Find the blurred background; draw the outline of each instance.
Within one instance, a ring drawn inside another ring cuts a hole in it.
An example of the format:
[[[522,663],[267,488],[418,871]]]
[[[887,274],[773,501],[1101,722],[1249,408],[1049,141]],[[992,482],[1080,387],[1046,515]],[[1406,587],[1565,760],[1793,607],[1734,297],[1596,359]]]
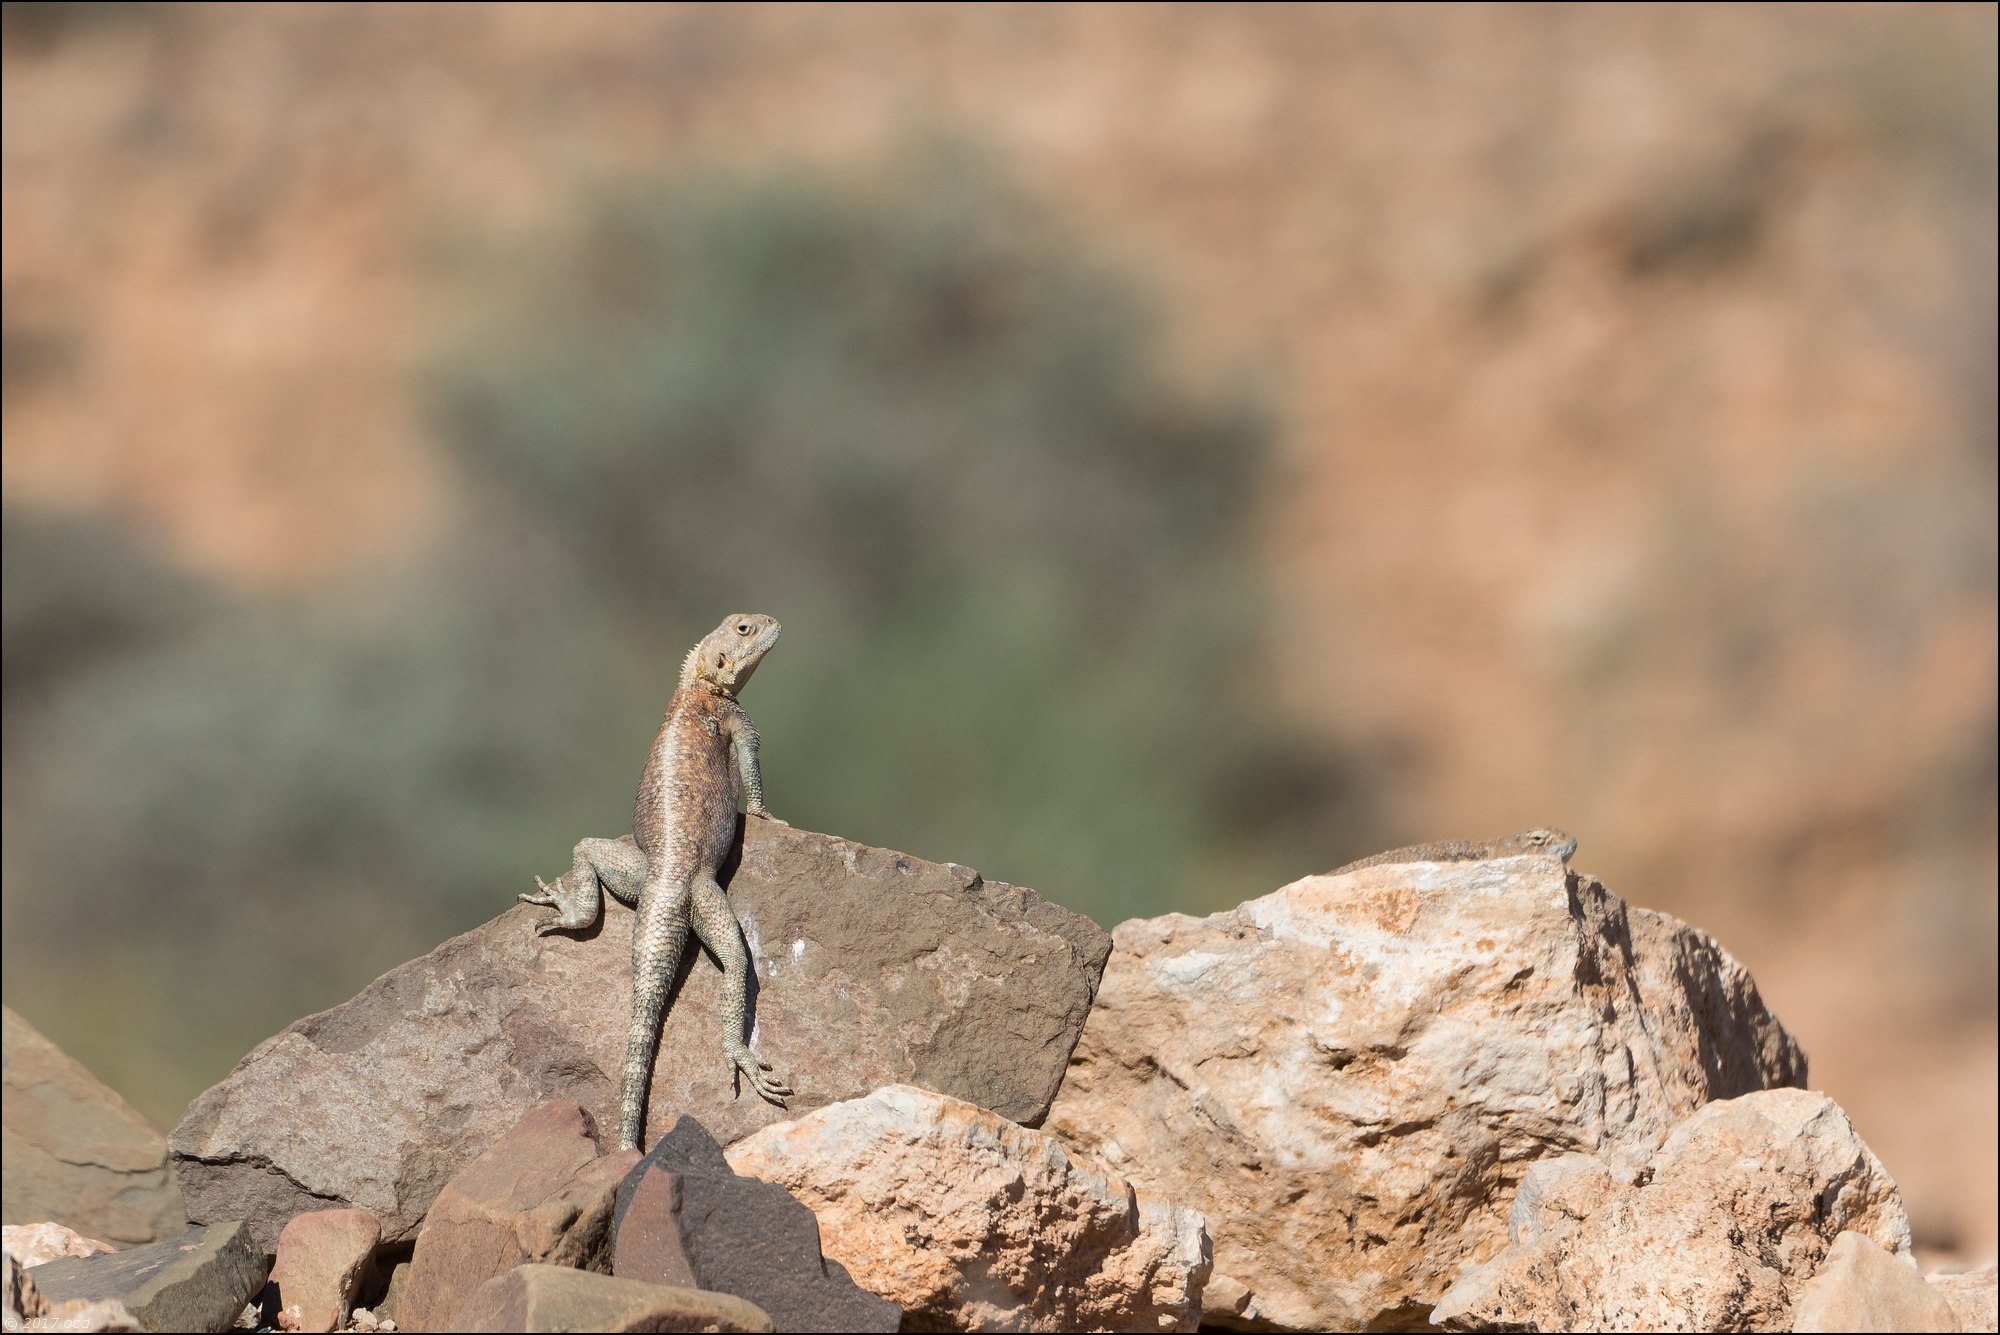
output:
[[[773,809],[796,824],[982,868],[1096,917],[1211,911],[1393,844],[1562,824],[1582,837],[1575,863],[1629,899],[1708,927],[1742,960],[1906,1191],[1920,1247],[1990,1255],[1996,1220],[1996,10],[1992,7],[6,5],[4,9],[4,955],[6,1000],[162,1125],[260,1039],[506,907],[581,836],[626,830],[638,766],[687,645],[734,609],[775,613],[788,634],[750,691]]]

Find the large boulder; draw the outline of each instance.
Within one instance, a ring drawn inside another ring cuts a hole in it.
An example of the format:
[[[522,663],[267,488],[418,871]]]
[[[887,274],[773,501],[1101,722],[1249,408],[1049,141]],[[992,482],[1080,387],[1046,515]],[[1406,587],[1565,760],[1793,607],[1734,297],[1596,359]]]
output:
[[[179,1190],[168,1167],[166,1138],[131,1106],[10,1008],[0,1006],[0,1154],[7,1168],[0,1186],[0,1223],[58,1222],[84,1235],[124,1246],[143,1244],[180,1233],[186,1227]]]
[[[981,1108],[924,1090],[899,1085],[760,1131],[726,1152],[735,1170],[786,1187],[817,1214],[824,1247],[859,1283],[905,1309],[905,1330],[1167,1331],[1195,1329],[1211,1257],[1201,1218],[1192,1210],[1137,1195],[1126,1181],[1068,1153],[1050,1134],[1012,1124]]]
[[[1360,1329],[1418,1322],[1461,1271],[1505,1243],[1506,1208],[1532,1163],[1578,1150],[1620,1165],[1642,1165],[1680,1119],[1710,1100],[1804,1081],[1805,1057],[1762,1002],[1748,973],[1707,936],[1667,916],[1634,908],[1550,855],[1479,862],[1389,864],[1307,879],[1207,919],[1175,915],[1123,923],[1092,1014],[1046,1128],[1152,1193],[1203,1212],[1215,1249],[1203,1321],[1247,1328]]]
[[[724,874],[753,959],[755,1044],[797,1091],[784,1111],[736,1089],[719,1047],[719,970],[693,948],[667,1017],[651,1088],[647,1142],[690,1113],[725,1144],[787,1117],[897,1082],[919,1083],[1027,1122],[1045,1116],[1091,1003],[1110,940],[1095,924],[1024,889],[984,880],[975,872],[756,819],[747,821],[740,862]],[[380,978],[350,1002],[300,1021],[258,1047],[222,1082],[195,1099],[170,1141],[191,1218],[247,1217],[267,1249],[290,1216],[331,1206],[365,1207],[382,1219],[385,1244],[408,1240],[442,1185],[534,1105],[573,1099],[604,1125],[616,1126],[630,994],[632,912],[608,899],[606,919],[588,932],[538,934],[550,911],[521,905]]]
[[[1708,1104],[1685,1121],[1642,1169],[1635,1171],[1574,1158],[1556,1165],[1527,1208],[1514,1211],[1511,1245],[1468,1273],[1443,1296],[1431,1314],[1432,1323],[1452,1330],[1779,1330],[1802,1329],[1957,1329],[1946,1300],[1928,1289],[1911,1260],[1908,1220],[1897,1187],[1839,1107],[1821,1094],[1786,1088]],[[1884,1314],[1908,1326],[1868,1324]]]

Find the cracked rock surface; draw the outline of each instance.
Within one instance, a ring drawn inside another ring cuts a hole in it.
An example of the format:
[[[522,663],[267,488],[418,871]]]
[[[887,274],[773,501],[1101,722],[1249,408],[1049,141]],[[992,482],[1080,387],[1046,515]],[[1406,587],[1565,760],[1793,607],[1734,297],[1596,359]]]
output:
[[[1418,1325],[1460,1273],[1504,1244],[1514,1190],[1535,1162],[1575,1151],[1598,1156],[1614,1174],[1642,1166],[1682,1118],[1709,1101],[1805,1080],[1805,1057],[1764,1005],[1748,973],[1708,936],[1664,915],[1635,908],[1552,857],[1531,856],[1475,863],[1386,865],[1306,879],[1207,919],[1175,915],[1120,924],[1099,995],[1046,1129],[1157,1197],[1201,1211],[1214,1241],[1214,1272],[1203,1295],[1202,1323],[1264,1329],[1383,1329]]]
[[[690,950],[668,1012],[650,1094],[647,1145],[686,1112],[726,1144],[776,1121],[894,1083],[916,1083],[1027,1122],[1046,1114],[1090,1006],[1111,942],[1097,925],[1022,888],[982,880],[976,872],[760,820],[748,820],[739,864],[723,871],[755,965],[754,1043],[798,1091],[785,1111],[735,1089],[719,1049],[719,970],[702,952]],[[549,912],[522,904],[382,977],[349,1002],[296,1023],[256,1048],[227,1078],[194,1100],[169,1142],[191,1219],[245,1218],[267,1251],[292,1215],[335,1206],[369,1209],[382,1221],[385,1245],[410,1239],[442,1186],[535,1105],[572,1099],[602,1125],[618,1125],[619,1074],[629,1012],[632,912],[607,897],[607,917],[589,932],[536,934]],[[498,899],[533,885],[495,888]]]

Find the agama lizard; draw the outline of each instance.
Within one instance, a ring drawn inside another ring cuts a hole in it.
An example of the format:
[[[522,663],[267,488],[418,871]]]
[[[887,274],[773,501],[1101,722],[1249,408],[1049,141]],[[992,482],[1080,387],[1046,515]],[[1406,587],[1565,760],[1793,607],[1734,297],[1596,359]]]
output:
[[[1577,840],[1562,830],[1550,827],[1540,827],[1513,835],[1477,843],[1458,840],[1439,841],[1378,853],[1342,866],[1332,873],[1336,875],[1366,867],[1424,862],[1480,861],[1537,854],[1553,855],[1566,863],[1576,850]]]
[[[715,876],[734,843],[739,795],[750,815],[772,819],[765,807],[758,761],[759,734],[735,697],[781,634],[780,622],[765,614],[736,614],[691,649],[642,772],[634,809],[634,840],[586,838],[574,847],[572,868],[552,885],[535,878],[541,893],[519,895],[523,902],[557,908],[559,914],[543,930],[588,928],[603,909],[600,887],[638,910],[633,943],[632,1008],[623,1072],[620,1148],[638,1148],[643,1131],[647,1090],[667,997],[691,929],[723,966],[722,1045],[727,1063],[762,1097],[779,1105],[793,1092],[745,1042],[749,960],[738,922]]]

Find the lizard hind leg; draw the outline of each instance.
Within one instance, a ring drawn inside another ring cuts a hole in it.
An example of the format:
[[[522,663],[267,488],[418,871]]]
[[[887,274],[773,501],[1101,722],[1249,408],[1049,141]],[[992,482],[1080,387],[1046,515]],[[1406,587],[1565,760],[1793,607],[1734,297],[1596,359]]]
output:
[[[538,932],[587,929],[596,923],[602,912],[602,891],[607,890],[623,904],[634,904],[647,872],[646,855],[628,840],[586,838],[575,844],[571,869],[552,884],[535,877],[540,893],[518,895],[521,902],[558,909],[556,918],[540,923]]]
[[[641,892],[633,944],[632,1007],[624,1065],[621,1104],[620,1150],[638,1148],[643,1133],[647,1095],[653,1062],[659,1045],[662,1016],[686,943],[690,922],[688,885],[649,880]]]
[[[723,966],[724,980],[719,1008],[724,1054],[734,1074],[747,1080],[759,1096],[779,1107],[794,1092],[744,1040],[748,1001],[749,961],[740,926],[723,891],[712,877],[697,877],[693,886],[692,920],[695,932]]]

